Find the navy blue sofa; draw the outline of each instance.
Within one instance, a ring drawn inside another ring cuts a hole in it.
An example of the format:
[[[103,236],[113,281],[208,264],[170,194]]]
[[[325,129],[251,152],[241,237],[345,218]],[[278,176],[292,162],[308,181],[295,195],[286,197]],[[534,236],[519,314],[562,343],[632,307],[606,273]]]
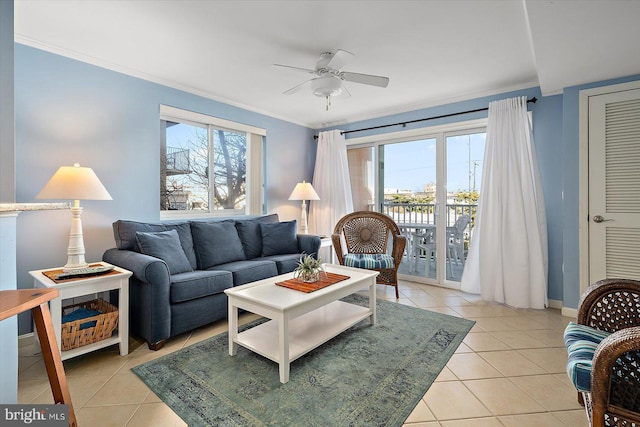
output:
[[[225,289],[293,271],[302,253],[317,256],[320,245],[320,236],[296,234],[296,221],[279,222],[277,214],[257,216],[246,216],[200,220],[169,221],[160,223],[150,223],[122,220],[112,223],[116,246],[103,254],[104,261],[133,272],[129,286],[130,332],[145,339],[151,349],[159,350],[169,338],[227,317],[228,307]]]

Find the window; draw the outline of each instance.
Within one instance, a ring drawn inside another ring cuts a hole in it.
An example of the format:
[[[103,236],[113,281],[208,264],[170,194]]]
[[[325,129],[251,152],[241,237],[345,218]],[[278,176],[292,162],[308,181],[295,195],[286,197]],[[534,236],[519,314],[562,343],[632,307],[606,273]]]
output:
[[[200,114],[161,105],[160,184],[160,206],[161,218],[190,217],[205,215],[226,215],[262,213],[262,149],[264,130]]]

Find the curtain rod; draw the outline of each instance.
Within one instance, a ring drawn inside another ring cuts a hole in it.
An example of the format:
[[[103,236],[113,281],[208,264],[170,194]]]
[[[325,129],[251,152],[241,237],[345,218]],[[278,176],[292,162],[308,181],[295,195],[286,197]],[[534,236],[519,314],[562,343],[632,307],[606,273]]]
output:
[[[405,125],[419,122],[444,118],[467,114],[483,111],[488,111],[489,107],[477,109],[442,115],[419,119],[409,121],[383,125],[365,128],[351,130],[345,131],[340,131],[341,135],[356,132],[360,132],[370,130],[378,129],[395,126],[400,126],[407,127]],[[536,103],[537,99],[535,96],[531,99],[527,99],[527,103]],[[318,139],[318,135],[314,135],[314,140]]]

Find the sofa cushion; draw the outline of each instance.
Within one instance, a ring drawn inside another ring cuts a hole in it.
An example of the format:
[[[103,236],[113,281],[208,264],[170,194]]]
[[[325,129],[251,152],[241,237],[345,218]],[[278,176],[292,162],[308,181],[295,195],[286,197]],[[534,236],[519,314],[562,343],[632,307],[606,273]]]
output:
[[[246,259],[244,252],[243,247],[237,232],[234,221],[228,221],[206,222],[192,221],[191,227],[198,268],[201,269],[206,269],[217,265]]]
[[[170,295],[170,299],[171,303],[178,303],[224,292],[224,290],[233,286],[233,277],[230,271],[213,271],[199,270],[175,275],[171,276]]]
[[[266,260],[275,262],[279,274],[283,274],[291,272],[298,266],[298,262],[300,258],[301,254],[284,254],[282,255],[274,255],[266,257],[260,258],[260,260]]]
[[[233,275],[233,286],[237,286],[278,275],[277,267],[275,262],[266,260],[247,260],[243,261],[239,261],[223,264],[210,268],[210,270],[215,270],[230,271]]]
[[[136,237],[136,232],[157,232],[175,229],[178,233],[183,250],[193,269],[197,268],[197,264],[191,232],[190,224],[186,222],[146,223],[128,220],[118,220],[113,223],[113,231],[117,249],[141,252]]]
[[[260,225],[262,240],[262,257],[275,255],[288,254],[294,254],[299,252],[296,234],[296,220],[291,221],[274,223],[261,223]]]
[[[246,259],[251,259],[259,257],[262,255],[262,236],[260,226],[261,223],[278,223],[278,214],[272,214],[256,218],[248,219],[241,219],[236,221],[236,226],[241,242],[242,242]]]
[[[136,237],[141,253],[162,259],[168,266],[170,274],[175,274],[192,271],[193,270],[183,250],[177,231],[175,229],[171,230],[158,232],[136,232]]]

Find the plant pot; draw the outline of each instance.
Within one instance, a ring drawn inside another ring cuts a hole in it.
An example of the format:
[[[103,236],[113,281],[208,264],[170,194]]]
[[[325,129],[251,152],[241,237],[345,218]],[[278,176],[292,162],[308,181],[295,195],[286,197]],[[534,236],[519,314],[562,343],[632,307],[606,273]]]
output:
[[[313,272],[308,272],[302,273],[298,275],[298,279],[306,283],[314,283],[320,280],[320,270]]]

